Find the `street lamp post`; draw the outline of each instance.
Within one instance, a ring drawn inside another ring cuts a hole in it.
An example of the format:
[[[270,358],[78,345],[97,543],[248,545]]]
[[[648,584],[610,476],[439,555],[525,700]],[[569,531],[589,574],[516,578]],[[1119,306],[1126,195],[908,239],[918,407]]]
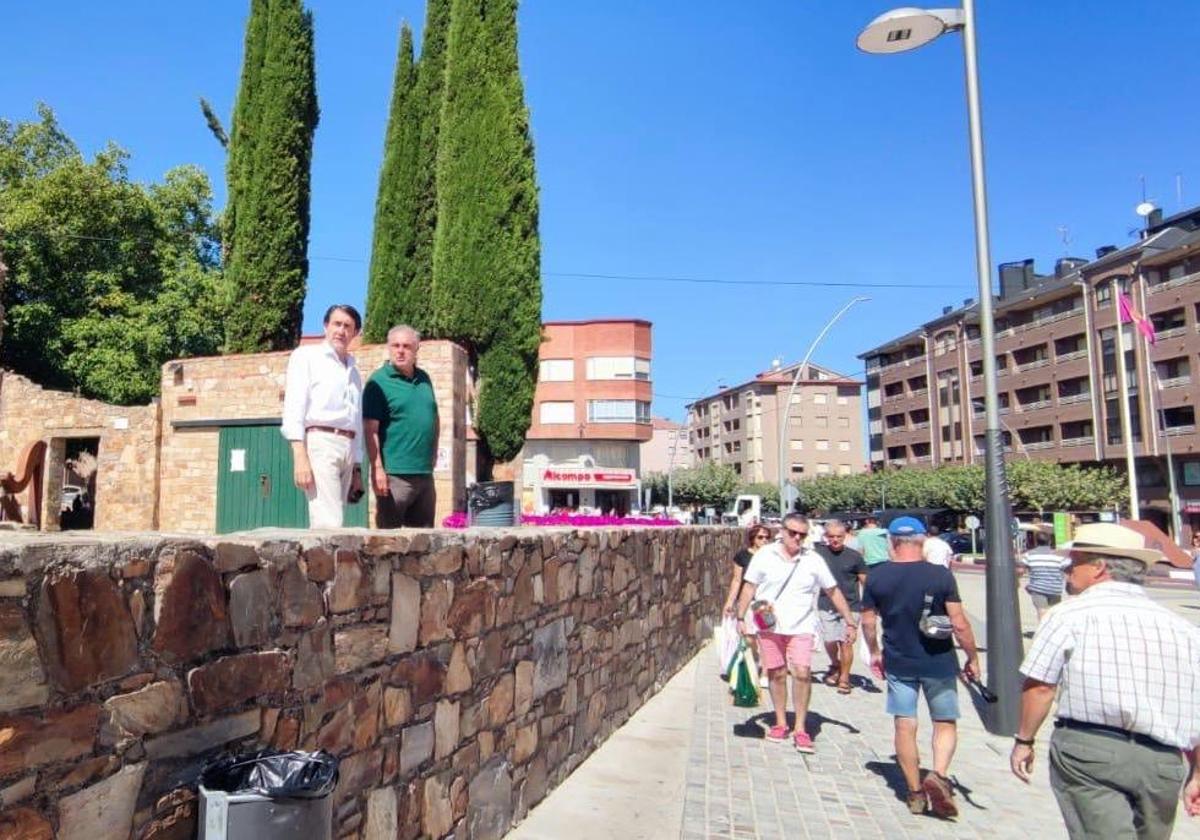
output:
[[[825,325],[811,343],[803,359],[797,367],[787,396],[778,428],[779,444],[778,450],[779,486],[779,497],[781,516],[791,511],[785,510],[786,500],[787,473],[784,468],[787,457],[787,449],[790,439],[789,423],[792,401],[801,376],[804,372],[818,344],[838,320],[854,305],[870,300],[864,296],[856,296],[840,308]]]
[[[1019,723],[1020,677],[1018,670],[1023,653],[1017,598],[1013,546],[1007,535],[1012,516],[1004,464],[997,381],[991,269],[976,38],[975,0],[963,0],[962,9],[895,9],[876,18],[858,35],[857,46],[866,53],[887,54],[915,49],[948,32],[959,31],[963,36],[974,215],[985,411],[986,572],[988,683],[999,699],[985,724],[994,734],[1014,734]]]
[[[1170,435],[1167,431],[1165,411],[1163,404],[1163,385],[1156,366],[1151,362],[1150,370],[1159,394],[1159,399],[1156,425],[1161,429],[1166,449],[1166,459],[1168,474],[1169,503],[1171,510],[1171,524],[1175,543],[1180,545],[1182,529],[1180,510]]]

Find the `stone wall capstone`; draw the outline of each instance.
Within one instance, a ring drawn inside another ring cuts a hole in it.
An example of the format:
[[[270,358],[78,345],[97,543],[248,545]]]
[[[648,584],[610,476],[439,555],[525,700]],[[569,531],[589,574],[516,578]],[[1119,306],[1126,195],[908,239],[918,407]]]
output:
[[[650,697],[707,640],[723,599],[729,558],[740,543],[737,530],[694,527],[602,530],[538,529],[324,533],[267,531],[221,537],[0,535],[0,837],[171,840],[196,836],[196,782],[202,765],[220,754],[265,748],[329,750],[342,762],[334,806],[335,838],[500,837]]]

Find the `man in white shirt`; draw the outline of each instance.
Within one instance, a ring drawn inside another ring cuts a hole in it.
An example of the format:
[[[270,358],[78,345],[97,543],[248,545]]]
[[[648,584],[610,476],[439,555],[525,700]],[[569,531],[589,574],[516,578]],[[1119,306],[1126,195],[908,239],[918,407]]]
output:
[[[342,527],[347,498],[357,500],[363,493],[361,470],[363,455],[361,410],[362,380],[348,346],[361,329],[361,316],[353,306],[333,305],[324,315],[325,340],[319,344],[303,345],[293,351],[288,362],[281,433],[291,443],[295,485],[304,492],[308,501],[309,527],[325,529]]]
[[[804,729],[811,690],[811,659],[818,635],[819,619],[816,603],[818,593],[824,591],[845,623],[847,642],[853,644],[858,624],[826,563],[816,552],[803,547],[809,532],[809,521],[803,515],[792,513],[783,518],[782,543],[769,543],[754,554],[743,576],[744,585],[736,614],[743,617],[753,601],[757,607],[750,620],[758,621],[758,646],[763,665],[767,671],[776,724],[767,731],[767,740],[782,742],[789,736],[786,718],[788,671],[794,677],[792,690],[795,715],[794,747],[801,752],[815,752],[811,737]],[[738,622],[740,632],[746,634],[745,618]]]
[[[953,555],[953,550],[949,544],[939,536],[939,529],[935,526],[929,526],[922,550],[924,561],[949,569],[951,559]]]
[[[1020,669],[1025,676],[1020,722],[1009,762],[1013,773],[1028,783],[1033,768],[1035,735],[1058,697],[1057,719],[1049,747],[1050,781],[1072,840],[1091,838],[1132,838],[1158,840],[1171,836],[1181,789],[1188,814],[1200,814],[1200,629],[1148,598],[1141,584],[1147,569],[1162,558],[1137,531],[1110,523],[1082,525],[1066,548],[1070,562],[1066,574],[1067,593],[1079,595],[1047,612]]]

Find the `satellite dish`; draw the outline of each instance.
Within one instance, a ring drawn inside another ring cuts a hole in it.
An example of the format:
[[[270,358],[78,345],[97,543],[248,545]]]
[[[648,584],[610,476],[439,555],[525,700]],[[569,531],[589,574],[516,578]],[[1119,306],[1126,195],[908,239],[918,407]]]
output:
[[[1146,217],[1148,216],[1157,209],[1157,205],[1150,201],[1144,201],[1135,207],[1135,212],[1142,217]]]

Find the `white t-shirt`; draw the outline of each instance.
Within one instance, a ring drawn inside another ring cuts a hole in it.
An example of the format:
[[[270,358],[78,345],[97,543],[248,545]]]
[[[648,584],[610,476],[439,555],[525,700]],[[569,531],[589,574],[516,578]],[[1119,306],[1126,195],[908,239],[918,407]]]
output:
[[[819,591],[836,587],[836,582],[825,561],[814,551],[803,548],[794,561],[787,556],[781,544],[770,544],[756,551],[744,574],[744,581],[756,585],[755,599],[768,600],[774,604],[776,625],[770,632],[786,635],[817,634],[819,620],[815,602]],[[784,584],[794,567],[795,571],[784,589]]]
[[[926,537],[923,546],[923,557],[925,561],[946,568],[950,568],[950,561],[953,555],[953,550],[948,543],[936,536]]]

